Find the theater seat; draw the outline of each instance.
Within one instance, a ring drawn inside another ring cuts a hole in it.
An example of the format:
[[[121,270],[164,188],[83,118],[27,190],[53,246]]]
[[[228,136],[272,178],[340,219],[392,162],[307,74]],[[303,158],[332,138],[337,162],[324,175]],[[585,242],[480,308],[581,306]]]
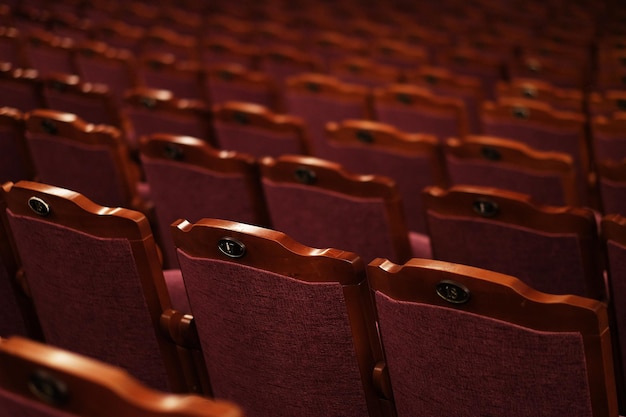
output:
[[[362,260],[356,255],[339,249],[316,249],[302,245],[283,233],[240,223],[206,218],[193,224],[181,219],[172,225],[179,261],[213,390],[216,397],[230,400],[240,405],[248,416],[304,417],[383,416],[389,411],[389,402],[379,397],[374,390],[374,366],[381,357]]]
[[[183,340],[185,317],[173,310],[157,251],[147,218],[139,212],[118,208],[99,206],[76,192],[39,183],[22,181],[16,184],[8,183],[3,186],[2,196],[6,209],[2,215],[10,227],[10,236],[22,264],[25,284],[31,297],[47,343],[122,367],[139,379],[154,388],[178,392],[188,391],[197,387],[195,377],[185,374],[187,356],[184,348],[175,344],[172,340]]]
[[[194,396],[172,394],[151,389],[119,368],[61,349],[22,338],[14,337],[0,340],[0,415],[5,416],[74,417],[162,417],[175,415],[181,417],[243,417],[242,410],[232,403]]]
[[[422,415],[427,416],[556,416],[564,413],[581,416],[618,416],[614,375],[613,374],[609,323],[606,305],[599,301],[571,295],[557,296],[539,292],[514,277],[471,267],[439,261],[414,259],[400,266],[384,259],[376,259],[368,265],[368,277],[375,301],[380,332],[386,359],[384,368],[388,370],[392,394],[395,400],[398,417]]]

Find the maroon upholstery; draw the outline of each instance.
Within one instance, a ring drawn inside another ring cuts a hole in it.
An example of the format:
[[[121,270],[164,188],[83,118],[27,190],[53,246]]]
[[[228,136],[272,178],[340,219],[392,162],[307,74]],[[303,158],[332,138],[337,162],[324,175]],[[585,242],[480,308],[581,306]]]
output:
[[[190,62],[176,62],[173,55],[160,54],[141,56],[141,60],[135,69],[137,77],[138,83],[151,88],[171,91],[176,98],[186,99],[205,100],[204,92],[202,87],[200,70],[198,66]]]
[[[460,99],[447,97],[437,96],[426,89],[410,85],[401,85],[397,84],[375,91],[374,106],[375,119],[394,126],[403,131],[413,133],[423,133],[434,134],[442,141],[450,137],[463,137],[467,131],[467,114],[464,104]]]
[[[604,216],[602,223],[602,234],[607,264],[607,271],[608,283],[611,293],[611,302],[610,306],[613,310],[614,320],[612,324],[612,334],[614,338],[614,357],[618,387],[618,396],[621,404],[626,406],[626,255],[626,239],[625,216],[613,214]]]
[[[249,416],[323,416],[367,415],[367,411],[354,351],[341,285],[334,283],[305,283],[269,272],[221,261],[198,259],[179,252],[179,259],[215,395],[238,402]]]
[[[119,113],[118,107],[113,96],[107,87],[103,85],[86,84],[78,82],[67,84],[49,78],[45,83],[43,91],[43,96],[48,108],[58,111],[75,114],[86,122],[96,124],[103,124],[115,127],[119,129],[123,128]]]
[[[333,159],[333,154],[326,141],[325,127],[328,122],[339,122],[350,119],[355,120],[366,119],[370,117],[368,109],[368,97],[365,89],[354,85],[340,84],[337,79],[316,74],[307,74],[289,78],[285,92],[285,105],[287,113],[300,117],[306,124],[309,135],[312,142],[312,154],[321,158]]]
[[[205,86],[206,94],[212,104],[218,104],[233,101],[253,103],[266,107],[273,110],[277,110],[276,105],[276,95],[275,86],[267,74],[260,72],[254,72],[248,70],[242,66],[233,64],[227,64],[208,69],[205,75]]]
[[[596,161],[611,160],[618,160],[626,158],[626,133],[624,129],[626,125],[626,113],[619,112],[610,117],[599,116],[595,117],[591,120],[591,126],[592,144],[594,155]]]
[[[12,283],[14,276],[11,276],[4,263],[4,259],[0,259],[0,297],[3,301],[0,307],[0,337],[6,337],[12,335],[27,335],[27,333],[23,317],[16,299],[15,289]],[[13,274],[16,272],[13,270]]]
[[[577,236],[572,234],[549,234],[526,228],[509,225],[502,225],[486,220],[444,217],[431,212],[428,215],[428,224],[432,243],[435,258],[457,263],[484,268],[516,276],[532,287],[544,292],[556,294],[568,294],[587,295],[583,278],[584,274],[580,260],[580,247]]]
[[[375,174],[393,178],[401,196],[408,228],[414,232],[426,234],[425,215],[421,193],[426,186],[443,185],[444,167],[437,138],[431,135],[408,135],[385,124],[350,120],[346,120],[339,124],[334,123],[327,125],[327,139],[329,152],[333,155],[332,160],[341,164],[349,171],[365,174]],[[368,136],[372,143],[363,143]]]
[[[260,158],[267,156],[275,157],[285,154],[298,154],[303,155],[309,153],[308,139],[305,134],[305,128],[302,120],[289,114],[277,114],[266,108],[252,103],[234,102],[227,102],[222,104],[213,106],[213,126],[217,142],[220,148],[226,150],[231,150],[248,154]]]
[[[530,195],[538,202],[554,205],[562,205],[566,203],[561,177],[535,172],[512,166],[497,166],[487,161],[463,161],[450,156],[446,161],[451,184],[468,184],[506,189]]]
[[[71,50],[72,40],[67,38],[46,39],[47,35],[40,38],[36,37],[28,40],[24,49],[30,68],[36,69],[41,76],[44,76],[55,73],[72,74],[76,74],[71,54]]]
[[[561,207],[541,206],[532,203],[527,196],[490,188],[456,186],[446,191],[435,188],[428,189],[424,192],[428,228],[433,251],[433,258],[487,269],[515,276],[533,288],[550,294],[572,294],[599,299],[606,297],[598,260],[596,222],[594,214],[590,209]]]
[[[397,259],[392,244],[393,239],[390,235],[390,226],[387,219],[384,200],[369,198],[355,198],[337,193],[295,184],[278,184],[263,178],[263,184],[267,203],[273,227],[293,237],[306,245],[319,248],[332,246],[359,254],[366,262],[380,256]]]
[[[571,156],[562,153],[538,151],[527,146],[520,142],[485,136],[470,136],[460,140],[452,138],[447,140],[444,147],[447,171],[451,185],[461,184],[500,188],[529,195],[538,203],[553,205],[579,205],[581,200],[577,187],[575,170]]]
[[[582,203],[587,204],[586,200],[588,192],[589,152],[585,140],[583,119],[581,114],[568,112],[556,112],[544,103],[538,103],[521,99],[502,99],[497,103],[486,102],[483,106],[482,118],[483,130],[485,134],[519,141],[537,150],[562,152],[572,157],[576,171],[579,193],[583,199]]]
[[[173,342],[167,338],[161,327],[168,328],[171,318],[160,316],[166,312],[171,316],[173,312],[147,218],[138,212],[119,208],[110,208],[96,205],[81,195],[68,190],[42,184],[22,181],[14,185],[5,184],[3,194],[7,208],[5,213],[24,272],[26,282],[47,343],[122,367],[151,387],[172,391],[183,391],[193,378],[182,373],[183,354],[178,352]]]
[[[124,96],[124,103],[121,110],[122,114],[128,122],[128,139],[132,149],[138,149],[140,137],[153,133],[168,133],[195,137],[210,141],[210,126],[211,114],[209,109],[204,101],[178,98],[173,95],[171,91],[142,87],[136,87],[126,92]]]
[[[0,108],[0,182],[26,180],[32,179],[34,174],[30,154],[24,136],[24,125],[22,113],[13,108]]]
[[[297,132],[274,132],[266,129],[241,125],[226,123],[215,121],[214,126],[215,132],[220,148],[249,154],[260,158],[266,156],[276,157],[285,154],[306,154],[302,139]]]
[[[566,408],[569,413],[582,416],[617,415],[617,405],[610,347],[609,321],[606,306],[603,302],[575,296],[554,296],[539,292],[513,277],[489,271],[446,262],[414,259],[401,266],[383,259],[377,259],[368,265],[368,277],[375,301],[381,338],[389,374],[390,384],[399,417],[420,415],[435,416],[560,416]]]
[[[515,415],[520,416],[559,415],[566,409],[573,415],[592,415],[582,336],[576,333],[558,333],[535,331],[502,321],[488,318],[450,308],[397,301],[377,292],[376,301],[380,325],[398,416],[431,415],[475,416],[480,415]]]
[[[232,403],[204,398],[197,395],[180,395],[154,390],[119,368],[69,351],[20,337],[13,337],[0,340],[0,417],[22,416],[27,417],[86,417],[90,416],[151,417],[168,415],[182,417],[242,417],[242,411]]]
[[[190,145],[183,151],[186,155],[180,160],[171,160],[151,156],[145,149],[140,156],[150,190],[151,199],[154,203],[166,266],[172,267],[176,265],[176,255],[170,231],[170,223],[182,217],[194,222],[208,216],[215,218],[232,220],[252,224],[265,223],[264,206],[259,208],[259,201],[253,201],[253,196],[262,197],[258,177],[252,175],[257,171],[252,161],[234,154],[230,158],[221,158],[205,148],[206,144],[197,144],[195,149]],[[193,153],[211,153],[212,157],[207,155],[206,165],[202,166],[188,161],[194,159]],[[229,159],[231,163],[230,172],[225,169]],[[221,166],[218,159],[224,159]],[[238,165],[239,169],[234,168]]]
[[[216,397],[231,400],[241,405],[247,416],[381,416],[379,400],[373,390],[371,370],[376,356],[381,355],[375,334],[371,303],[365,282],[361,260],[355,254],[333,249],[319,250],[301,245],[282,233],[243,224],[213,219],[204,219],[194,224],[181,220],[173,224],[174,239],[178,248],[179,261],[213,390]],[[245,246],[242,256],[227,256],[229,249]]]
[[[99,146],[78,143],[52,135],[32,134],[27,134],[29,145],[39,180],[48,184],[70,189],[85,195],[90,199],[100,204],[111,206],[128,206],[129,200],[122,190],[125,190],[123,175],[112,161],[113,150],[104,144]]]
[[[17,69],[14,70],[10,67],[0,69],[0,105],[15,108],[23,112],[27,112],[39,108],[46,107],[41,93],[42,87],[42,83],[36,72],[27,70]]]
[[[135,376],[153,386],[162,389],[170,389],[156,340],[137,272],[135,262],[128,241],[124,239],[103,239],[27,217],[12,215],[9,210],[8,215],[13,235],[17,244],[32,295],[43,330],[45,339],[48,343],[128,369]]]
[[[597,163],[598,178],[598,182],[602,207],[603,214],[620,214],[626,217],[626,159],[619,162],[608,160],[604,160]]]
[[[289,235],[306,245],[321,248],[330,246],[356,253],[367,262],[383,253],[391,259],[408,259],[411,255],[409,236],[400,196],[394,182],[390,178],[374,175],[353,175],[338,164],[310,157],[287,155],[276,159],[267,158],[260,161],[262,183],[272,227]]]
[[[99,43],[91,44],[79,45],[74,56],[74,60],[79,74],[82,80],[91,83],[100,83],[108,86],[110,92],[114,96],[118,103],[121,103],[125,92],[136,84],[132,67],[132,63],[130,55],[128,51],[120,51],[111,49],[107,45]]]

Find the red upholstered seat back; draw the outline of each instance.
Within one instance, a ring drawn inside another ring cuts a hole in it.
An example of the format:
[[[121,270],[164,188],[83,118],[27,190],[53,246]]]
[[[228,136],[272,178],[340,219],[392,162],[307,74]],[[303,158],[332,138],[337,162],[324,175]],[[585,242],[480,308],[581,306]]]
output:
[[[67,350],[19,337],[12,337],[8,339],[0,339],[0,417],[20,416],[41,417],[84,417],[96,415],[115,415],[119,417],[153,417],[159,415],[174,415],[182,417],[243,417],[242,411],[232,403],[204,398],[194,395],[176,395],[161,391],[156,391],[117,367],[84,356]]]
[[[583,208],[541,206],[533,204],[527,196],[502,190],[481,187],[455,186],[448,190],[431,187],[424,192],[428,228],[433,250],[433,258],[493,270],[515,276],[537,290],[555,294],[573,294],[599,299],[605,299],[604,285],[598,257],[596,220],[592,210]]]
[[[577,415],[617,415],[617,409],[606,305],[599,301],[573,296],[551,296],[534,290],[515,278],[485,270],[445,262],[415,259],[403,265],[397,265],[383,259],[378,259],[369,264],[368,277],[374,295],[391,388],[399,416],[428,415],[449,415],[462,416],[515,414],[520,416],[559,415],[564,408]]]
[[[407,229],[401,201],[394,182],[386,177],[348,174],[340,165],[317,159],[287,156],[275,160],[268,158],[261,161],[262,182],[272,227],[290,235],[307,245],[315,247],[327,247],[331,244],[338,248],[356,253],[367,261],[383,254],[395,259],[407,259],[410,255]]]
[[[70,350],[123,367],[136,377],[153,387],[166,390],[182,390],[185,383],[182,377],[174,344],[165,338],[160,327],[161,314],[170,307],[170,303],[153,239],[147,219],[140,213],[119,208],[112,209],[94,204],[81,195],[68,190],[32,182],[21,182],[15,185],[5,184],[3,196],[7,206],[6,215],[46,342]]]
[[[298,244],[283,233],[242,224],[212,219],[204,219],[194,224],[181,220],[173,225],[174,239],[178,248],[179,260],[214,394],[240,404],[248,416],[313,416],[380,415],[382,404],[373,391],[371,362],[380,352],[371,315],[371,303],[366,289],[361,261],[356,255],[333,249],[318,250]]]

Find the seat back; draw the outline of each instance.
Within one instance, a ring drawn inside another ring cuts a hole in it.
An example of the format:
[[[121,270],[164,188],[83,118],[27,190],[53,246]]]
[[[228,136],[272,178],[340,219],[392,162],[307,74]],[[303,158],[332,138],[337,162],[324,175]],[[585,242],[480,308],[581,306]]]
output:
[[[78,76],[61,74],[47,76],[43,78],[43,96],[48,108],[58,111],[74,114],[89,123],[113,126],[119,129],[123,129],[119,108],[108,87],[102,84],[83,83]]]
[[[155,89],[168,90],[176,97],[180,99],[206,100],[202,86],[201,72],[198,64],[194,61],[186,60],[188,61],[177,60],[173,54],[161,52],[144,53],[138,58],[135,70],[138,84]]]
[[[42,90],[43,86],[42,81],[37,72],[37,71],[28,69],[14,68],[9,64],[4,63],[0,65],[0,106],[5,106],[14,108],[22,112],[27,112],[34,109],[46,107],[42,95]]]
[[[348,172],[339,164],[311,157],[286,155],[275,159],[266,157],[260,161],[262,181],[272,227],[288,234],[304,244],[315,247],[328,247],[332,245],[338,248],[356,253],[368,262],[382,252],[395,259],[408,259],[411,254],[407,228],[400,195],[393,179],[374,175],[357,175]]]
[[[578,89],[559,88],[546,81],[530,78],[513,78],[508,82],[500,81],[496,87],[496,92],[497,98],[502,98],[506,97],[515,98],[524,98],[547,103],[555,109],[564,111],[583,112],[584,96],[582,90]]]
[[[309,73],[288,78],[285,90],[285,101],[286,111],[290,114],[301,118],[306,124],[307,130],[312,143],[312,154],[320,158],[332,159],[332,153],[327,142],[325,129],[327,122],[339,122],[350,119],[357,120],[371,118],[371,113],[368,90],[364,87],[340,82],[337,78],[325,75]]]
[[[0,107],[0,184],[8,181],[31,180],[34,176],[32,161],[25,138],[25,129],[23,113],[14,108],[8,107]]]
[[[575,170],[572,159],[569,155],[558,152],[547,152],[534,150],[521,142],[489,136],[468,136],[461,139],[451,138],[446,141],[443,148],[445,153],[447,172],[451,185],[475,185],[505,189],[529,195],[538,203],[552,205],[578,205],[581,200],[578,193]]]
[[[294,116],[274,113],[265,107],[251,103],[235,102],[228,102],[221,104],[213,105],[213,125],[218,145],[222,149],[246,153],[259,158],[266,156],[274,157],[285,154],[299,154],[304,155],[309,153],[309,146],[303,121]]]
[[[619,161],[607,160],[599,161],[596,166],[597,170],[602,212],[606,214],[620,214],[626,217],[626,158]]]
[[[453,98],[436,96],[425,88],[411,85],[397,84],[374,90],[374,106],[375,120],[392,125],[403,131],[413,133],[426,133],[436,135],[441,142],[449,137],[455,137],[464,136],[468,131],[468,122],[466,110],[462,100]]]
[[[604,92],[593,92],[589,94],[589,114],[596,116],[603,115],[608,117],[619,112],[626,112],[626,91],[622,90],[608,90]]]
[[[372,305],[368,293],[362,260],[354,254],[337,249],[316,249],[302,245],[283,233],[244,224],[214,219],[204,219],[194,224],[179,219],[172,227],[180,263],[214,395],[239,403],[248,416],[344,416],[349,415],[380,416],[384,404],[374,392],[372,371],[381,354],[372,317]]]
[[[591,125],[592,147],[596,163],[606,160],[619,160],[626,157],[626,112],[617,112],[609,116],[596,116],[591,119]]]
[[[576,296],[556,296],[538,292],[514,277],[472,267],[431,260],[414,259],[401,266],[382,259],[377,259],[368,265],[368,277],[375,301],[379,326],[392,392],[399,417],[417,415],[443,416],[510,415],[513,409],[518,416],[560,415],[565,410],[576,415],[613,417],[618,414],[614,379],[612,370],[611,343],[606,305],[598,301]]]
[[[195,396],[170,394],[152,389],[117,367],[68,351],[20,337],[12,337],[8,339],[0,339],[0,415],[4,417],[15,416],[31,416],[50,417],[73,416],[85,417],[89,416],[152,417],[171,415],[183,417],[239,417],[244,415],[235,404]]]
[[[423,66],[407,73],[407,81],[411,84],[427,88],[437,96],[457,98],[463,101],[467,113],[468,123],[468,131],[471,133],[478,133],[481,131],[480,116],[480,107],[485,95],[481,81],[478,77],[465,76],[454,73],[446,68],[433,66]]]
[[[126,92],[122,112],[130,124],[128,138],[131,149],[138,149],[140,138],[146,135],[154,133],[164,133],[196,137],[211,142],[212,138],[210,125],[211,115],[210,109],[202,101],[179,99],[169,91],[142,87],[138,87]]]
[[[136,184],[131,175],[130,161],[128,157],[128,149],[123,142],[120,131],[110,126],[89,124],[73,114],[41,109],[27,114],[25,135],[32,157],[38,180],[48,184],[70,189],[85,195],[90,199],[102,205],[127,207],[136,206],[137,200]]]
[[[333,61],[330,65],[329,73],[341,81],[349,84],[358,85],[368,88],[373,88],[380,87],[397,82],[400,78],[400,71],[396,68],[380,64],[366,58],[359,56],[349,56]]]
[[[498,189],[468,186],[453,186],[448,190],[434,187],[424,190],[427,221],[433,252],[433,258],[487,269],[515,276],[537,290],[553,294],[573,294],[602,300],[605,296],[604,283],[599,263],[597,231],[595,216],[591,209],[580,207],[536,205],[525,195]]]
[[[438,65],[448,69],[454,73],[462,75],[476,77],[480,79],[484,90],[485,98],[490,99],[495,98],[495,90],[497,83],[503,78],[503,62],[501,57],[484,54],[476,47],[459,45],[461,46],[450,48],[444,48],[437,54],[436,61]]]
[[[19,335],[36,339],[42,339],[41,331],[33,305],[23,281],[23,276],[17,254],[11,244],[10,230],[4,219],[0,217],[0,298],[2,302],[0,306],[0,338],[15,335]],[[0,210],[4,210],[4,204],[0,199]]]
[[[530,100],[511,98],[504,98],[496,102],[484,102],[481,115],[484,134],[520,141],[537,150],[562,152],[570,155],[573,159],[576,170],[577,181],[580,195],[585,199],[580,203],[587,204],[586,198],[589,191],[588,180],[590,169],[589,150],[585,135],[585,119],[581,113],[555,111],[548,104]]]
[[[287,78],[300,73],[317,72],[322,71],[323,66],[322,62],[315,57],[293,47],[283,45],[266,48],[260,57],[259,68],[270,76],[277,84],[281,91]]]
[[[445,170],[440,145],[435,136],[424,134],[407,134],[390,125],[376,122],[353,120],[346,120],[340,123],[328,123],[327,128],[327,141],[332,150],[332,160],[339,163],[346,169],[352,172],[382,175],[394,180],[400,193],[409,230],[426,234],[425,216],[421,192],[427,186],[437,185],[446,187]]]
[[[2,194],[6,210],[2,213],[9,225],[12,237],[24,270],[25,279],[47,343],[107,362],[124,368],[146,384],[158,389],[180,391],[187,388],[175,346],[160,327],[161,315],[170,309],[170,302],[157,251],[147,218],[140,213],[122,208],[112,208],[96,205],[85,197],[72,191],[43,184],[22,181],[16,184],[4,184]]]
[[[175,267],[177,263],[175,249],[171,237],[170,224],[181,217],[194,222],[206,216],[259,225],[266,225],[268,221],[259,177],[258,166],[253,157],[231,151],[218,151],[200,139],[190,137],[160,134],[146,136],[142,141],[140,151],[141,162],[150,188],[150,197],[154,205],[159,227],[160,241],[164,254],[166,267]]]
[[[626,261],[626,216],[619,214],[604,215],[601,225],[603,247],[606,258],[608,284],[611,297],[611,301],[609,305],[610,311],[613,315],[612,329],[615,369],[618,388],[618,396],[621,408],[626,406]]]
[[[200,51],[199,59],[205,65],[210,66],[224,64],[237,64],[250,69],[254,67],[259,59],[259,55],[253,47],[229,37],[217,34],[203,39],[199,45]]]
[[[205,70],[205,86],[206,96],[212,104],[221,104],[229,101],[248,102],[264,106],[273,111],[277,109],[278,101],[276,86],[267,74],[260,72],[250,70],[238,64],[225,63],[227,64],[213,65]]]
[[[94,84],[103,84],[107,86],[110,92],[115,98],[118,104],[122,102],[125,92],[136,85],[136,77],[133,66],[134,61],[131,53],[127,50],[115,49],[103,42],[93,41],[83,41],[75,44],[74,59],[78,74],[83,81]]]
[[[29,68],[35,69],[41,76],[45,76],[56,73],[67,74],[75,74],[76,72],[73,62],[72,54],[74,42],[72,38],[64,38],[56,36],[44,30],[33,30],[25,34],[25,46],[24,51]]]

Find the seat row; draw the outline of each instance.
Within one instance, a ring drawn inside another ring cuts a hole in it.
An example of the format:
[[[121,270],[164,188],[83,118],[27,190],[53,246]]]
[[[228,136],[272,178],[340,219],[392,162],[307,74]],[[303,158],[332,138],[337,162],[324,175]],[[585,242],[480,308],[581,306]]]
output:
[[[328,116],[311,111],[309,119],[325,126],[315,141],[308,141],[301,120],[288,116],[276,115],[262,107],[241,103],[228,103],[219,107],[213,116],[214,137],[219,140],[220,148],[212,147],[202,134],[205,118],[197,117],[195,126],[191,117],[167,111],[167,101],[137,107],[135,117],[143,122],[132,154],[140,164],[129,161],[129,147],[120,130],[110,126],[89,124],[73,114],[41,109],[24,114],[14,109],[4,108],[0,114],[3,136],[2,180],[39,179],[45,182],[78,190],[101,204],[131,207],[145,211],[145,202],[151,200],[146,183],[140,180],[146,168],[139,155],[146,152],[158,158],[168,157],[182,165],[190,163],[200,168],[221,172],[219,160],[240,158],[247,161],[251,172],[257,160],[285,155],[313,155],[339,164],[352,173],[384,175],[394,181],[402,198],[409,229],[421,233],[425,231],[419,194],[428,185],[447,186],[457,184],[491,186],[528,194],[538,203],[555,205],[590,206],[604,213],[626,214],[620,196],[623,191],[623,161],[600,161],[598,165],[599,203],[594,202],[588,192],[589,167],[582,171],[575,162],[583,163],[586,150],[577,130],[563,120],[564,134],[555,134],[554,129],[539,130],[527,120],[508,115],[506,107],[494,111],[494,118],[500,114],[510,122],[494,125],[494,133],[524,134],[538,143],[537,135],[542,134],[544,150],[537,150],[519,141],[504,139],[498,136],[458,136],[441,142],[435,135],[407,133],[388,124],[360,119],[326,122],[334,116],[332,106],[319,103],[321,110],[330,110]],[[617,156],[623,140],[608,137],[603,146]],[[141,144],[141,137],[153,136],[158,145]],[[90,171],[90,166],[98,164],[99,172]],[[184,135],[153,132],[182,132]],[[537,114],[533,113],[528,116],[532,121]],[[510,110],[522,109],[511,105]],[[97,161],[93,155],[101,155]],[[565,140],[569,130],[569,141]]]
[[[121,366],[150,386],[167,390],[199,392],[238,403],[248,416],[342,416],[476,415],[502,415],[513,407],[523,415],[555,415],[566,407],[578,415],[617,416],[621,370],[612,366],[619,364],[617,333],[604,302],[574,295],[552,295],[536,291],[513,276],[442,261],[415,259],[397,264],[383,258],[373,259],[366,268],[364,259],[339,247],[332,249],[309,247],[280,232],[227,220],[203,219],[193,223],[180,218],[170,226],[180,270],[162,273],[147,217],[131,210],[99,206],[73,191],[26,181],[2,186],[3,224],[14,253],[3,251],[4,282],[14,286],[2,299],[16,293],[33,304],[46,343]],[[624,217],[604,219],[612,250],[624,251]],[[611,280],[623,271],[611,264]],[[439,401],[442,396],[455,401]]]
[[[157,134],[146,137],[141,143],[139,155],[147,182],[143,187],[143,197],[120,206],[138,208],[153,216],[154,231],[166,268],[178,268],[176,250],[171,239],[171,223],[180,217],[196,221],[206,216],[272,227],[288,234],[304,244],[315,247],[336,247],[359,254],[367,262],[380,256],[401,263],[413,257],[441,259],[511,274],[542,291],[561,294],[575,294],[606,301],[614,298],[602,279],[605,261],[598,237],[597,213],[582,207],[537,205],[525,195],[490,188],[457,186],[447,191],[426,180],[437,180],[432,171],[441,167],[433,161],[438,157],[437,143],[433,138],[403,137],[391,127],[360,122],[329,126],[329,133],[350,160],[367,164],[370,172],[385,168],[387,176],[353,174],[337,163],[300,155],[287,155],[259,159],[230,151],[217,151],[198,138]],[[137,198],[138,181],[128,181],[127,153],[118,136],[106,135],[106,127],[83,124],[72,115],[42,110],[27,115],[27,138],[44,168],[37,171],[42,180],[79,190],[89,196],[96,195],[104,202],[122,181]],[[460,178],[458,184],[468,184],[472,176],[500,188],[508,180],[511,187],[522,184],[529,190],[547,191],[552,182],[555,193],[564,191],[563,184],[569,179],[570,191],[575,190],[571,161],[555,158],[540,168],[540,158],[516,171],[512,167],[534,155],[527,150],[498,139],[478,137],[449,141],[448,160]],[[109,143],[102,141],[91,147],[85,139],[90,131],[108,137]],[[566,169],[557,170],[550,182],[544,173],[567,162]],[[525,183],[521,179],[524,174],[536,167],[536,176],[529,175]],[[110,166],[99,165],[104,157],[112,159]]]

